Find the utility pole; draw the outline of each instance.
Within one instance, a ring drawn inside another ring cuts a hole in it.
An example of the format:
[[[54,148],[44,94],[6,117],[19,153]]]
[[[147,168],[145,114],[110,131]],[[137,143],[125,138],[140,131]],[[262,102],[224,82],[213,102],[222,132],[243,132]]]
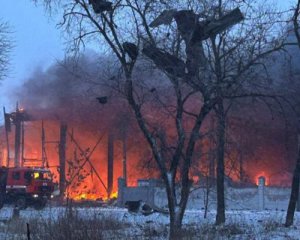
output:
[[[127,185],[127,144],[126,142],[127,138],[126,134],[124,134],[123,139],[123,161],[122,159],[123,167],[123,176],[125,184],[126,187]]]
[[[5,112],[5,108],[3,107],[5,123],[6,136],[7,148],[7,167],[10,166],[10,156],[9,139],[8,134],[11,130],[11,124],[15,125],[15,142],[14,146],[15,150],[14,161],[14,167],[24,166],[23,165],[26,159],[24,157],[24,139],[25,133],[24,135],[25,127],[25,121],[30,121],[30,117],[23,109],[19,108],[18,103],[16,105],[16,111],[11,113],[7,113]]]
[[[300,194],[300,189],[298,186],[298,194],[297,198],[296,211],[299,212],[300,212],[300,196],[299,198]],[[300,135],[298,132],[297,136],[298,144],[298,149],[297,147],[298,151],[298,155],[300,152]],[[299,156],[298,157],[299,159]]]
[[[21,117],[18,105],[18,103],[17,103],[16,107],[15,120],[14,118],[15,130],[15,152],[14,165],[15,167],[19,167],[20,165],[20,155],[21,137]]]
[[[42,150],[41,148],[42,154],[42,167],[44,168],[46,164],[46,158],[45,143],[45,131],[44,126],[44,122],[42,119],[42,127],[41,138]]]
[[[3,109],[5,124],[5,130],[6,140],[7,148],[6,163],[6,167],[9,167],[10,155],[10,153],[9,138],[8,134],[11,130],[11,118],[10,114],[6,113],[5,108],[4,106]]]

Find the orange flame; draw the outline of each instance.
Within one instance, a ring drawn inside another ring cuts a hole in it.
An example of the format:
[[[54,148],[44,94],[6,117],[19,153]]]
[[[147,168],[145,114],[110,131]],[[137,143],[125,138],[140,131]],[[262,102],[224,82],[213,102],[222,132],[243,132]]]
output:
[[[99,196],[100,195],[88,193],[82,193],[82,194],[71,196],[72,199],[76,201],[86,200],[90,200],[95,201],[99,199],[100,199]],[[107,201],[111,199],[116,199],[118,196],[118,192],[116,191],[111,194],[110,198],[106,197],[103,198],[104,201]]]
[[[95,194],[82,193],[82,194],[75,196],[71,197],[72,199],[76,201],[87,200],[94,200],[94,201],[98,199],[100,197]]]

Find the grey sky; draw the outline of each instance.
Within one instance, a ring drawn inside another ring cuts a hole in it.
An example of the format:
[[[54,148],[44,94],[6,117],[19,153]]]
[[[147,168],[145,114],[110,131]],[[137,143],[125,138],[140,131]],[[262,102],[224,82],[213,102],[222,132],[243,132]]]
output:
[[[14,48],[11,54],[11,63],[9,75],[3,82],[0,87],[0,106],[5,105],[9,108],[15,107],[15,103],[6,97],[14,86],[21,84],[37,67],[45,68],[55,61],[55,60],[63,57],[63,42],[60,38],[59,30],[56,30],[55,23],[46,16],[42,7],[37,7],[29,0],[25,0],[7,1],[1,0],[0,16],[2,20],[8,22],[10,26],[12,41],[13,39]]]

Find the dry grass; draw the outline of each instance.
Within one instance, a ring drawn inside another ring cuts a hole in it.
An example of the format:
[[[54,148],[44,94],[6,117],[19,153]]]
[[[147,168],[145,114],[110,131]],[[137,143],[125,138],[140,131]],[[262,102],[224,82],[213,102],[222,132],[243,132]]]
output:
[[[27,239],[27,223],[29,223],[31,239],[34,240],[86,240],[119,239],[124,236],[124,229],[131,227],[128,223],[124,223],[112,217],[108,217],[99,219],[96,215],[92,216],[88,219],[80,217],[76,211],[68,212],[67,213],[54,220],[33,219],[27,220],[18,218],[14,218],[0,225],[0,232],[4,233],[0,237],[1,240],[17,240]]]
[[[168,239],[169,227],[167,224],[158,224],[154,221],[149,221],[145,223],[134,222],[130,223],[125,220],[117,219],[115,216],[94,214],[95,215],[83,217],[76,209],[71,208],[57,218],[29,218],[28,220],[18,217],[13,218],[5,222],[0,222],[0,240],[27,240],[26,229],[26,224],[29,223],[31,234],[31,240],[110,240],[133,239],[131,240],[142,239],[161,240]],[[178,231],[174,240],[196,240],[201,239],[205,240],[224,239],[240,239],[244,240],[257,239],[266,239],[275,234],[282,228],[281,224],[271,219],[257,224],[258,227],[242,224],[241,222],[234,222],[219,226],[212,224],[208,224],[184,225],[182,230]],[[286,239],[294,239],[286,232]]]

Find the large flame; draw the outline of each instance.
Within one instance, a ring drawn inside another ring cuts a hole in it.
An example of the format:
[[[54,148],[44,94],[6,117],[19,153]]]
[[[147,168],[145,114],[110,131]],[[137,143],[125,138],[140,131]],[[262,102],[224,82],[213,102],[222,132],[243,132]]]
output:
[[[107,133],[100,133],[96,134],[86,129],[79,125],[68,124],[67,153],[66,172],[67,188],[65,194],[66,198],[71,198],[75,200],[94,200],[101,199],[108,200],[107,191]],[[41,167],[42,162],[41,125],[41,121],[33,121],[25,123],[25,136],[24,140],[25,144],[23,157],[25,158],[24,166],[29,167]],[[53,174],[53,181],[59,183],[59,165],[58,146],[60,122],[56,121],[44,121],[44,125],[46,138],[46,152],[47,162],[46,167],[48,167]],[[151,173],[147,173],[147,169],[143,170],[139,165],[139,161],[145,155],[145,150],[137,148],[130,138],[127,141],[128,149],[131,149],[127,153],[127,166],[137,166],[128,169],[127,173],[128,179],[127,178],[128,185],[133,185],[139,177],[143,176],[152,177]],[[123,175],[123,150],[122,139],[115,138],[114,145],[113,188],[109,199],[117,197],[117,179]],[[14,128],[9,134],[10,144],[10,166],[13,166],[14,160],[13,152],[14,142]],[[6,166],[7,150],[4,145],[1,156],[1,165]],[[96,142],[101,139],[100,143],[96,147]],[[77,146],[74,141],[74,140],[76,140]],[[72,134],[73,140],[70,134]]]

